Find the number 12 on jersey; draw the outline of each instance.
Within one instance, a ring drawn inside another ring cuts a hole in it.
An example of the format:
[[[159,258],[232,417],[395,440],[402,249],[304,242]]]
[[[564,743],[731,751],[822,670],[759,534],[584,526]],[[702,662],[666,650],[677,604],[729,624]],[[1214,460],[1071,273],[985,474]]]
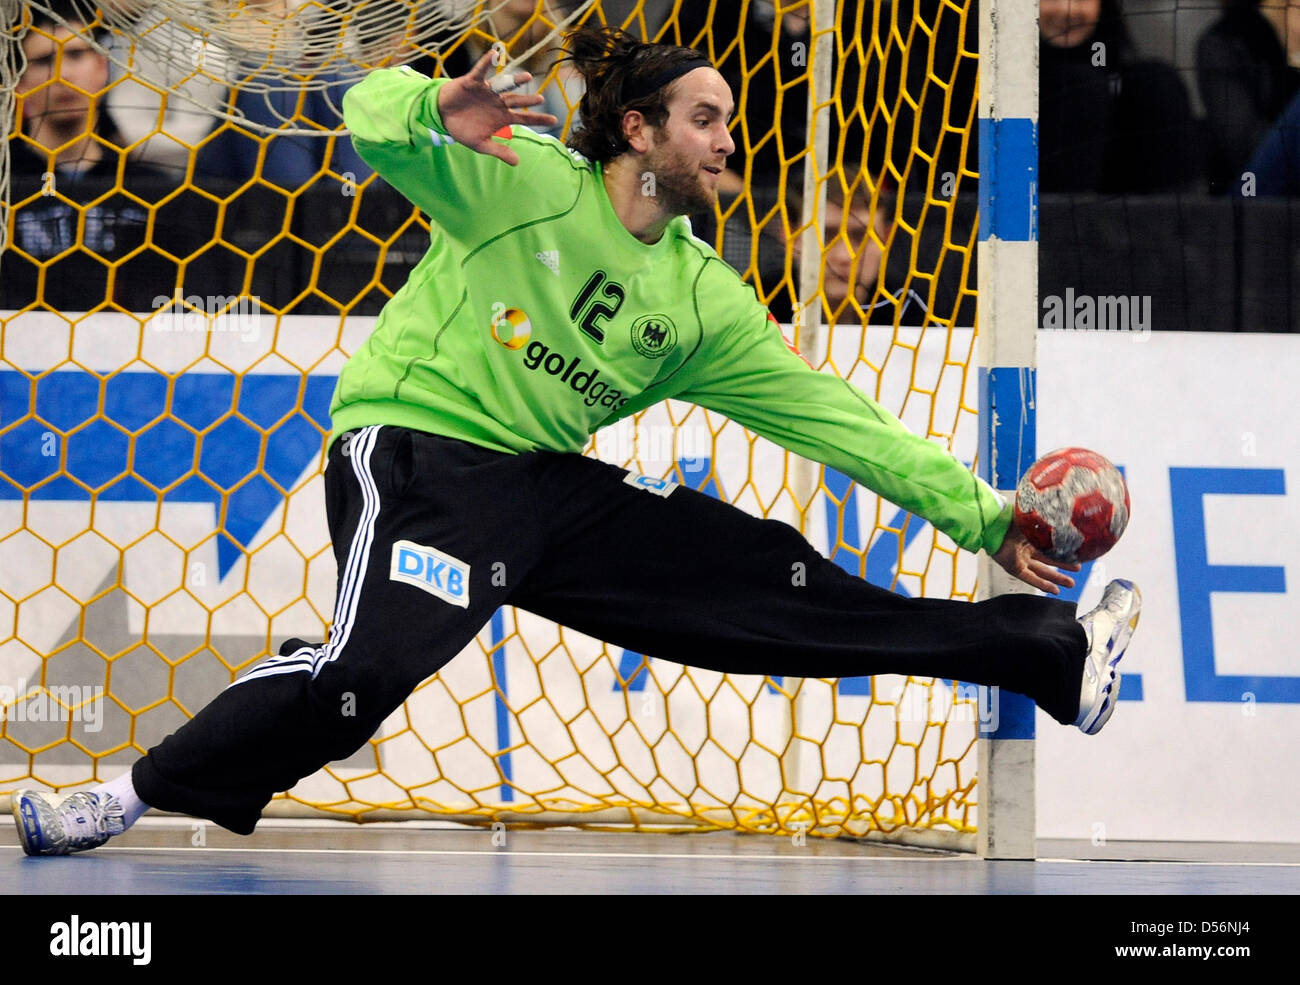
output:
[[[599,344],[604,344],[605,333],[599,322],[614,315],[622,305],[625,297],[625,290],[622,285],[612,281],[607,281],[607,276],[603,270],[596,270],[581,289],[570,308],[570,315],[583,331]],[[595,297],[597,290],[612,303],[608,303]]]

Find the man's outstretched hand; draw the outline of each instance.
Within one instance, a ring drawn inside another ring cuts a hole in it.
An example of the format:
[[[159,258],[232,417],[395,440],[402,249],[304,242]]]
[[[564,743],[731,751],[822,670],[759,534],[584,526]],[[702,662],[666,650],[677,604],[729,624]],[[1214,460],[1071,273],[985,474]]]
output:
[[[1007,572],[1034,587],[1054,595],[1060,593],[1060,587],[1074,588],[1074,580],[1060,570],[1081,571],[1081,564],[1059,564],[1048,559],[1027,539],[1013,520],[999,550],[991,556]]]
[[[496,157],[513,166],[519,163],[518,155],[507,146],[494,140],[493,134],[511,124],[553,126],[558,122],[554,115],[527,111],[522,108],[544,102],[542,95],[497,91],[504,88],[518,88],[532,79],[531,73],[521,72],[499,77],[494,86],[487,81],[497,57],[497,50],[493,49],[485,54],[466,75],[449,81],[438,92],[438,109],[444,128],[456,141],[478,152]]]

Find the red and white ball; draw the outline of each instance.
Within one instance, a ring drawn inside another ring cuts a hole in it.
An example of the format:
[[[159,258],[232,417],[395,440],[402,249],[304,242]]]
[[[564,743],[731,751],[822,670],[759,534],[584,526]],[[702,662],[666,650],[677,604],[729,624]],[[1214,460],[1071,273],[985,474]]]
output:
[[[1015,521],[1028,540],[1053,561],[1066,564],[1093,560],[1110,550],[1122,535],[1129,521],[1130,501],[1126,483],[1117,468],[1103,456],[1087,449],[1072,447],[1053,451],[1039,459],[1022,478],[1018,486],[1014,506]]]

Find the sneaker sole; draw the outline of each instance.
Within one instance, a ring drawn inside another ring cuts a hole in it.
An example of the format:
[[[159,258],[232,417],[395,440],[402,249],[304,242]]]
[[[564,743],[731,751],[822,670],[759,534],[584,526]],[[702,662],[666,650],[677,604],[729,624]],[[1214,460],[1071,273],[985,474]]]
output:
[[[1124,583],[1133,593],[1134,609],[1128,618],[1117,624],[1110,646],[1111,656],[1106,666],[1112,677],[1111,682],[1102,691],[1104,697],[1099,708],[1094,709],[1080,727],[1084,734],[1093,735],[1100,731],[1111,715],[1117,702],[1122,679],[1116,668],[1125,653],[1140,619],[1141,605],[1141,594],[1132,583]]]
[[[36,857],[44,855],[37,847],[42,841],[40,824],[34,806],[30,806],[24,812],[24,806],[30,805],[30,799],[34,794],[30,791],[17,791],[11,798],[11,811],[16,823],[22,849],[28,857]]]

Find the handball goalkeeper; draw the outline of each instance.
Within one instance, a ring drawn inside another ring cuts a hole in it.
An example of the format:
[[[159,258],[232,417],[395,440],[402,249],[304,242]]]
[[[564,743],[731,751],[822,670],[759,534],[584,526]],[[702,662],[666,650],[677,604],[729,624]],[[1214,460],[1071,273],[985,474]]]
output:
[[[431,218],[432,244],[337,380],[325,480],[327,517],[340,580],[328,641],[288,641],[115,780],[60,800],[32,791],[14,796],[14,811],[28,854],[61,854],[96,847],[153,807],[209,819],[237,833],[251,834],[271,796],[363,746],[414,689],[464,649],[500,606],[513,605],[612,644],[679,663],[735,674],[831,678],[883,674],[957,679],[1026,694],[1058,722],[1095,733],[1114,711],[1120,657],[1138,620],[1139,596],[1130,582],[1111,582],[1098,608],[1078,619],[1072,603],[1019,593],[977,602],[899,596],[842,571],[784,522],[759,519],[691,489],[582,456],[594,431],[671,397],[717,411],[800,456],[826,464],[934,525],[969,552],[987,551],[1009,573],[1050,594],[1073,580],[1026,542],[998,494],[939,446],[920,437],[848,381],[814,370],[789,346],[751,287],[691,232],[684,216],[714,207],[720,176],[735,147],[728,130],[734,99],[721,75],[694,49],[636,42],[613,29],[583,28],[568,36],[568,58],[585,83],[580,126],[566,145],[527,129],[556,121],[532,110],[543,98],[510,90],[529,81],[527,73],[494,77],[492,52],[461,78],[432,80],[408,68],[376,70],[346,93],[345,119],[360,157]]]

